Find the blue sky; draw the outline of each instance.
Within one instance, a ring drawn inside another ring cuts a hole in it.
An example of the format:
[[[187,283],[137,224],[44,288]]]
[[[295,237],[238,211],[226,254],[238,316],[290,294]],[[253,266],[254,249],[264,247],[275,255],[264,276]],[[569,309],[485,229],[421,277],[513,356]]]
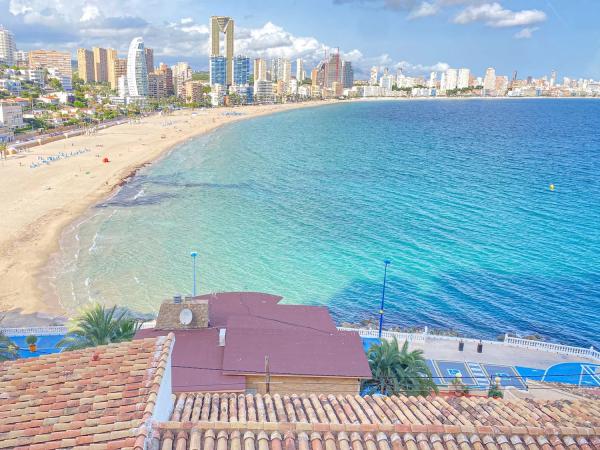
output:
[[[74,50],[80,46],[111,46],[124,52],[132,36],[143,36],[147,46],[155,48],[156,62],[190,61],[195,69],[206,69],[208,34],[209,15],[231,15],[237,22],[236,52],[265,57],[280,56],[306,58],[309,67],[319,59],[327,48],[339,47],[346,58],[353,61],[362,76],[373,65],[395,69],[402,66],[406,72],[416,74],[446,67],[469,67],[477,74],[482,74],[486,67],[495,66],[500,74],[511,74],[514,69],[522,76],[541,76],[556,68],[561,76],[600,78],[600,0],[280,0],[276,1],[222,0],[218,1],[184,0],[0,0],[0,23],[14,32],[20,49],[51,48]]]

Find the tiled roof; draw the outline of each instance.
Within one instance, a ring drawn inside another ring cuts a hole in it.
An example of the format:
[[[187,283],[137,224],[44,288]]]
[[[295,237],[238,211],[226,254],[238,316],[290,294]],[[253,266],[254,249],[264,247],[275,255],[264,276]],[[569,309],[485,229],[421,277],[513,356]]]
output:
[[[375,450],[600,450],[600,401],[585,401],[538,402],[526,400],[509,401],[470,397],[377,397],[309,395],[281,396],[277,395],[195,394],[182,394],[174,398],[174,408],[170,422],[159,424],[154,431],[152,448],[169,450]]]
[[[112,449],[142,449],[148,430],[144,423],[152,418],[160,385],[166,369],[174,337],[169,336],[135,341],[8,362],[0,364],[0,449],[12,448],[38,450],[75,448]]]
[[[600,400],[542,402],[531,400],[503,401],[481,397],[447,397],[365,396],[310,394],[292,395],[208,394],[180,394],[176,397],[171,420],[185,422],[207,421],[214,422],[262,422],[344,424],[372,424],[393,425],[398,424],[476,426],[600,427]]]
[[[349,431],[281,431],[237,429],[220,429],[195,427],[188,429],[163,429],[154,433],[150,448],[165,450],[329,450],[596,450],[600,448],[600,440],[599,436],[567,435],[555,434],[550,436],[530,433],[524,430],[524,434],[497,434],[492,430],[481,433],[476,430],[464,432],[444,429],[426,429],[414,431],[385,432],[376,430],[371,432]]]

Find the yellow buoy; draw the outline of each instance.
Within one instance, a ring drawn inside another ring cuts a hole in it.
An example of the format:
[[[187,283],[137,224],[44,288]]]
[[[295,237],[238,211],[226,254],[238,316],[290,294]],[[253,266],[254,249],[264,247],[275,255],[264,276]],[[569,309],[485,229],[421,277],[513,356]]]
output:
[[[550,184],[550,185],[549,187],[551,191],[554,191],[555,190],[555,186],[554,184]]]

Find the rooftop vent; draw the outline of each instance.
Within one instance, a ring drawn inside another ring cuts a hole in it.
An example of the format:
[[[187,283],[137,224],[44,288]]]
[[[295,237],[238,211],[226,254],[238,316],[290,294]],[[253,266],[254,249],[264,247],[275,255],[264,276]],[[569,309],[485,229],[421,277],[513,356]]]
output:
[[[225,345],[226,330],[225,328],[221,328],[220,330],[219,328],[219,346],[224,347]]]

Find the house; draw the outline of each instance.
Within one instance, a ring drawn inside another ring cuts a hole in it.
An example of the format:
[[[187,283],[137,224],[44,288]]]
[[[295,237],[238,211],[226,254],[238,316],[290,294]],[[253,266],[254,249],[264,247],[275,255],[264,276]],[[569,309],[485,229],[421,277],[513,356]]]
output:
[[[95,449],[99,450],[122,449],[145,450],[151,423],[167,421],[172,408],[170,368],[174,335],[165,336],[54,354],[0,363],[0,449]]]
[[[280,304],[281,297],[264,293],[231,292],[163,302],[154,329],[143,329],[138,332],[137,338],[155,337],[171,332],[177,337],[173,355],[173,392],[221,392],[290,393],[301,392],[358,394],[361,380],[372,376],[358,333],[338,331],[326,307]]]
[[[0,127],[6,127],[12,129],[18,128],[23,126],[23,110],[21,106],[17,104],[12,102],[0,101]]]
[[[104,450],[600,450],[600,393],[589,390],[581,397],[577,390],[571,393],[572,400],[539,401],[522,399],[509,400],[474,397],[449,397],[363,396],[346,394],[334,390],[328,393],[311,392],[287,394],[246,394],[239,392],[173,393],[174,381],[170,376],[177,339],[173,332],[167,335],[7,362],[0,362],[0,449],[41,450],[59,449]],[[216,318],[217,322],[237,308],[234,301],[225,300]],[[196,325],[205,321],[200,308],[188,304],[194,311],[190,322]],[[255,315],[266,312],[250,302],[244,302]]]
[[[600,446],[600,399],[551,401],[511,400],[460,397],[350,396],[333,392],[328,395],[308,394],[289,395],[181,394],[175,398],[170,421],[155,426],[150,447],[163,450],[225,450],[229,449],[262,450],[598,450]]]

